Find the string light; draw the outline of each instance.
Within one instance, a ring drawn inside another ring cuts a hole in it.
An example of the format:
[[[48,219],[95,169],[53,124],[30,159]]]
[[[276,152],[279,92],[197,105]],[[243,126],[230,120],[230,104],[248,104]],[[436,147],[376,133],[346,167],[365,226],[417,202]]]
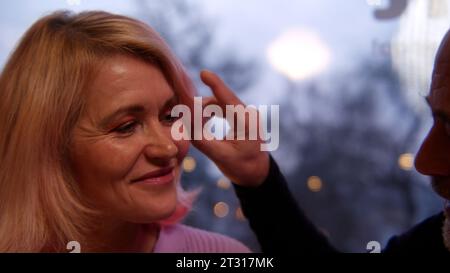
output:
[[[196,167],[196,161],[193,157],[189,156],[187,156],[183,161],[182,166],[184,171],[189,172],[193,172]]]
[[[219,202],[214,205],[214,213],[216,217],[222,218],[228,215],[229,211],[229,205],[224,202]]]
[[[218,187],[225,190],[229,189],[231,187],[231,183],[230,182],[227,178],[224,177],[220,178],[217,182],[217,187]]]
[[[321,190],[322,188],[322,184],[323,184],[321,180],[318,176],[310,176],[307,181],[307,185],[310,191],[317,192]]]
[[[403,153],[405,154],[401,154],[398,159],[398,164],[401,169],[408,171],[413,169],[414,163],[414,155],[410,153]]]

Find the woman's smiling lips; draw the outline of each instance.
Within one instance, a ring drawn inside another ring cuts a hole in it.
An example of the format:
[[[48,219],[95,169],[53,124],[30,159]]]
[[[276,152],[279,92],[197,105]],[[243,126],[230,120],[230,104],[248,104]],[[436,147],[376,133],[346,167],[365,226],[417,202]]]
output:
[[[131,183],[142,183],[154,185],[159,185],[166,184],[170,183],[174,181],[174,172],[173,174],[174,167],[165,167],[145,174],[136,179],[131,180]]]

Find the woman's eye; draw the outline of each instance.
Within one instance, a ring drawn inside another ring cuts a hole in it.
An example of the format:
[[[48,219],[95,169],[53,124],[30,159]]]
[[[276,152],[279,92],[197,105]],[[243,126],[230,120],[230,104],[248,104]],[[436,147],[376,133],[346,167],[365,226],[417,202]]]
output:
[[[118,133],[121,134],[126,134],[134,132],[135,128],[137,124],[135,121],[130,121],[120,126],[113,130],[113,131]]]
[[[164,114],[162,119],[163,121],[163,122],[171,124],[175,122],[175,121],[180,118],[178,117],[173,116],[172,117],[171,112],[167,112],[169,113]]]

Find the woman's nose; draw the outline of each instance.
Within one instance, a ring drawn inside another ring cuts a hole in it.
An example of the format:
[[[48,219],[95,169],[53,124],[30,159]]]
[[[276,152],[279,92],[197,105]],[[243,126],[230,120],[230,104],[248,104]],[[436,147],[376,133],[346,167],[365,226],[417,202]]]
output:
[[[447,134],[445,129],[442,123],[437,121],[434,125],[423,142],[415,159],[415,166],[417,170],[421,173],[425,175],[434,176],[450,176],[450,138]]]
[[[178,153],[178,149],[170,135],[170,130],[164,130],[167,128],[159,128],[156,126],[154,126],[147,135],[147,141],[145,149],[145,155],[151,160],[160,160],[167,161],[172,159],[176,157]]]

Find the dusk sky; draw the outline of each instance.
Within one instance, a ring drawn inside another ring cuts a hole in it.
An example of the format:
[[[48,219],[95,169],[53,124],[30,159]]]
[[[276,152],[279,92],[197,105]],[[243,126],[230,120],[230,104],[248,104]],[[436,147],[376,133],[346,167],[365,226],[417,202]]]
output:
[[[253,58],[259,62],[262,67],[259,81],[248,95],[253,99],[252,103],[269,103],[275,101],[278,96],[283,96],[282,92],[268,92],[267,96],[260,96],[256,98],[250,94],[256,92],[260,93],[260,86],[276,86],[276,82],[280,80],[280,74],[269,62],[267,52],[269,47],[275,40],[283,35],[295,33],[300,34],[293,38],[294,47],[300,48],[295,43],[306,44],[306,49],[296,51],[304,54],[297,57],[303,65],[300,69],[308,69],[315,65],[302,60],[308,49],[317,48],[317,41],[328,53],[327,60],[314,71],[306,71],[306,77],[312,77],[324,74],[329,71],[344,70],[349,68],[362,57],[369,56],[375,52],[374,44],[387,44],[399,20],[379,21],[373,17],[374,6],[369,5],[367,1],[361,0],[342,1],[337,5],[335,1],[327,0],[310,1],[274,0],[266,0],[262,1],[252,0],[239,1],[235,0],[197,0],[192,2],[199,8],[199,12],[211,20],[216,26],[216,40],[217,45],[232,46],[242,56]],[[21,0],[10,2],[2,2],[0,12],[0,63],[3,63],[15,44],[26,29],[36,20],[43,15],[57,9],[87,10],[100,9],[132,16],[137,13],[135,1],[105,0],[47,0],[43,1]],[[305,32],[308,39],[312,34],[314,42],[309,46],[304,41]],[[321,56],[319,51],[315,56]]]
[[[388,50],[392,39],[398,31],[401,21],[399,16],[389,20],[375,19],[374,10],[385,8],[389,1],[375,0],[353,0],[336,2],[331,0],[266,0],[262,1],[254,0],[190,0],[199,15],[214,25],[214,44],[219,48],[231,49],[237,56],[257,61],[259,67],[257,79],[247,92],[240,95],[244,102],[255,105],[266,104],[279,104],[282,99],[286,97],[286,79],[290,79],[295,83],[313,80],[332,86],[335,79],[343,76],[363,61],[389,60],[391,56]],[[19,0],[11,2],[0,2],[0,64],[3,64],[20,37],[29,26],[40,17],[57,9],[68,9],[78,11],[99,9],[131,16],[138,16],[139,12],[135,0],[45,0],[41,1],[25,0]],[[448,23],[448,13],[444,21],[427,17],[427,7],[418,6],[432,3],[446,3],[450,1],[436,0],[428,2],[424,0],[411,0],[408,9],[415,11],[406,22],[403,33],[413,33],[425,39],[433,40],[431,44],[422,45],[429,52],[418,55],[413,47],[424,41],[407,41],[402,45],[398,63],[405,68],[402,74],[412,78],[410,82],[421,78],[407,69],[414,69],[414,65],[419,65],[422,78],[431,74],[431,64],[434,50]],[[427,92],[428,79],[424,78],[418,91],[408,87],[412,103],[419,105],[423,115],[428,115],[427,108],[422,96]],[[408,28],[411,23],[426,26],[420,31]],[[423,32],[427,34],[436,32],[433,39],[427,38]],[[148,8],[159,1],[148,0]],[[416,60],[415,63],[401,63],[406,59]],[[329,87],[330,94],[340,96],[333,90]],[[434,21],[440,23],[438,27],[427,21]],[[423,66],[425,56],[428,66]],[[405,11],[401,15],[409,13]]]

